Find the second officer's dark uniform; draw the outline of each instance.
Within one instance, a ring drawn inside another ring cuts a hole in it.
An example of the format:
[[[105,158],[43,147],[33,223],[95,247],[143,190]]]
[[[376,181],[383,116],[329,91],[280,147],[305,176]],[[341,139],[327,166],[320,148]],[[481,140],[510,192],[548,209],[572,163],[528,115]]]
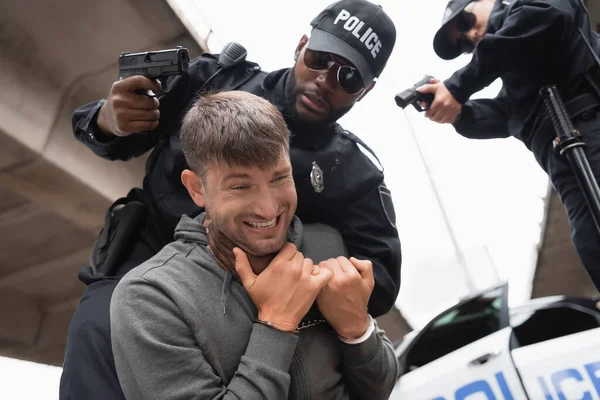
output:
[[[585,152],[597,181],[600,181],[600,104],[599,77],[587,73],[589,67],[596,69],[592,53],[586,45],[584,38],[589,42],[595,54],[600,54],[600,36],[591,30],[589,16],[579,0],[496,0],[489,19],[486,33],[474,49],[472,60],[463,68],[457,71],[444,83],[455,99],[463,105],[462,111],[454,125],[456,131],[465,137],[479,139],[514,137],[522,141],[533,153],[539,164],[548,175],[566,207],[571,225],[572,237],[579,256],[596,287],[600,290],[600,238],[582,192],[566,158],[553,149],[552,141],[557,134],[547,114],[539,90],[548,85],[556,85],[576,128],[580,129],[586,144]],[[444,24],[434,39],[434,49],[441,58],[450,59],[457,57],[461,52],[460,48],[450,45],[447,40],[447,26],[470,1],[466,0],[454,0],[449,3]],[[493,99],[469,100],[470,96],[493,82],[500,77],[503,85],[499,95]]]
[[[152,256],[171,240],[176,225],[183,213],[194,217],[201,211],[192,201],[180,178],[182,170],[187,167],[177,134],[182,116],[192,103],[199,88],[217,69],[217,56],[203,55],[190,64],[189,73],[169,83],[169,91],[161,100],[160,128],[153,132],[136,134],[103,143],[95,139],[94,133],[97,114],[104,101],[95,102],[79,108],[73,115],[73,124],[76,137],[101,157],[113,160],[126,160],[141,155],[157,146],[163,149],[150,157],[149,167],[143,183],[143,190],[133,190],[129,197],[141,202],[144,215],[139,228],[132,239],[132,250],[118,269],[117,277],[101,275],[88,266],[80,271],[80,279],[88,285],[70,325],[61,385],[61,399],[74,398],[75,393],[88,392],[95,375],[101,376],[97,384],[99,398],[123,398],[114,370],[114,361],[110,352],[109,300],[120,276]],[[244,90],[266,98],[283,112],[292,134],[291,160],[298,197],[297,215],[305,223],[318,222],[330,225],[339,230],[351,255],[372,261],[376,285],[369,304],[369,312],[378,317],[390,310],[394,303],[400,287],[401,250],[390,191],[385,187],[383,171],[358,148],[367,146],[336,122],[319,131],[294,121],[286,109],[285,86],[293,70],[285,69],[266,74],[255,63],[245,62],[216,76],[210,85],[210,89]],[[80,391],[77,385],[86,381],[86,391]]]

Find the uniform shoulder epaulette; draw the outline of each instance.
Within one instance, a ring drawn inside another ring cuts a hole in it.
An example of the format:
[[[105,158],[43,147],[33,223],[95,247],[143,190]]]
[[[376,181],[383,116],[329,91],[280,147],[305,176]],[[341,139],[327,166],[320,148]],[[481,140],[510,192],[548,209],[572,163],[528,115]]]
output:
[[[351,132],[347,130],[343,130],[344,135],[357,144],[358,148],[360,149],[362,153],[366,155],[381,172],[385,171],[384,170],[383,166],[379,159],[373,150],[361,139],[357,136]]]

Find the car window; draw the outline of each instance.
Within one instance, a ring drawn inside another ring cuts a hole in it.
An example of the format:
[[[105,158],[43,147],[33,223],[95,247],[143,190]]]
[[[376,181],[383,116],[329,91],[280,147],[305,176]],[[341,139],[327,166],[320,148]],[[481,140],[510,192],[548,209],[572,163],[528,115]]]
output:
[[[533,311],[525,315],[511,316],[512,321],[521,320],[518,324],[513,322],[514,334],[520,347],[521,347],[564,336],[600,327],[600,319],[597,312],[592,311],[588,308],[582,307],[576,304],[565,303],[558,303],[548,308]]]
[[[464,302],[444,312],[434,319],[419,335],[408,350],[403,361],[409,370],[414,370],[458,349],[508,326],[508,316],[505,287],[500,287]]]

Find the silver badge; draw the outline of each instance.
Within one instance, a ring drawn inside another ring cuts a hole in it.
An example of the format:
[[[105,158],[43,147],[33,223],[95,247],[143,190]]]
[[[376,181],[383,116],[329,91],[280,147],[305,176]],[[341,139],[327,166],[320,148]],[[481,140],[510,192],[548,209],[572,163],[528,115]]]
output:
[[[322,170],[315,161],[313,161],[312,166],[311,175],[310,173],[311,183],[316,193],[320,193],[323,191],[324,187],[324,183],[323,172]]]

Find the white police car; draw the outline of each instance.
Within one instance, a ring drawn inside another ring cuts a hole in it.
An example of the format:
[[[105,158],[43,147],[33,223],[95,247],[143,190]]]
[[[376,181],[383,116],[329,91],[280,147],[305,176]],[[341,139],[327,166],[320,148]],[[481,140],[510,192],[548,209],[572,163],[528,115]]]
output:
[[[437,316],[423,330],[409,333],[395,349],[405,373],[399,380],[390,398],[396,400],[574,400],[600,400],[600,301],[592,299],[557,296],[535,299],[523,306],[509,309],[507,300],[508,284],[503,284],[468,298]]]

